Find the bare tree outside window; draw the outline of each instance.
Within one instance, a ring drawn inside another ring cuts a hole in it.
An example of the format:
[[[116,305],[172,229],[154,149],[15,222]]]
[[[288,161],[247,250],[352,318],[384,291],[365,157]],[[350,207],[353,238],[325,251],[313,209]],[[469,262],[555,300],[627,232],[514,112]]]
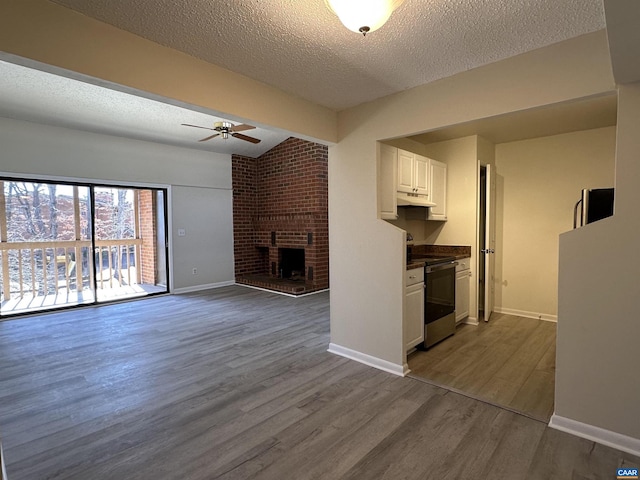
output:
[[[164,208],[157,209],[157,198],[164,200],[164,193],[157,190],[53,183],[42,181],[0,179],[0,305],[2,309],[27,310],[47,308],[47,304],[62,305],[99,302],[118,298],[166,292],[166,282],[159,280],[157,265],[159,249],[157,242],[166,235],[157,235],[158,214],[164,216]],[[166,225],[163,217],[161,225]]]
[[[47,294],[58,285],[59,269],[64,269],[69,261],[76,261],[74,251],[67,252],[64,248],[56,247],[53,242],[74,240],[75,224],[73,188],[66,185],[20,181],[4,181],[4,188],[6,224],[6,241],[12,243],[24,243],[31,246],[38,244],[40,248],[13,249],[2,252],[8,256],[11,291],[16,292],[32,291],[41,295]],[[85,193],[84,204],[85,208],[81,209],[82,216],[77,220],[82,224],[88,224],[86,206],[87,194]],[[51,247],[47,249],[47,245],[41,242],[52,242]],[[64,265],[58,260],[65,259]]]
[[[96,240],[123,240],[136,238],[134,200],[135,191],[130,189],[110,188],[95,188],[95,232]],[[130,283],[122,275],[123,265],[129,268],[136,266],[134,251],[130,248],[123,249],[121,245],[112,245],[107,248],[99,250],[99,255],[96,259],[96,264],[101,271],[108,269],[120,284]]]

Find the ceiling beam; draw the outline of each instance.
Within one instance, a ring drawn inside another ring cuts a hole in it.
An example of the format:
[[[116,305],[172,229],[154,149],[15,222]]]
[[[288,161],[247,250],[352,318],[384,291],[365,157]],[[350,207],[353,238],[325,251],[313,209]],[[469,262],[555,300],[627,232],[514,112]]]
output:
[[[636,0],[604,0],[604,6],[608,40],[614,78],[617,84],[624,84],[640,81],[640,2]]]
[[[337,142],[337,114],[332,110],[286,93],[271,86],[155,43],[45,0],[1,1],[0,10],[0,51],[5,52],[3,58],[20,63],[21,59],[27,59],[68,71],[69,77],[77,73],[82,80],[91,79],[96,83],[181,106],[194,106],[205,112],[250,122],[254,125],[278,128],[306,139],[328,143]]]

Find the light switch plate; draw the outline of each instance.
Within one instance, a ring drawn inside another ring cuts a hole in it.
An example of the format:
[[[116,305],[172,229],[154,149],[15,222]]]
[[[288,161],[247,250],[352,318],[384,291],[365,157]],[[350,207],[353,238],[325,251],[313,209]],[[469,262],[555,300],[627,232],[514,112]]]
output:
[[[186,234],[186,230],[182,228],[178,229],[177,232],[178,236],[185,236]]]

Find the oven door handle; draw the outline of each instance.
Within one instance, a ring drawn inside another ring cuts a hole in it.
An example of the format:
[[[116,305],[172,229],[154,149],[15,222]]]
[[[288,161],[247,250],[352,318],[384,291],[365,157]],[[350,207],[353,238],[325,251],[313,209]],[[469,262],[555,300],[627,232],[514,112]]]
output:
[[[454,268],[458,265],[458,262],[454,261],[449,263],[436,265],[432,266],[428,266],[426,269],[426,273],[429,273],[447,269]]]

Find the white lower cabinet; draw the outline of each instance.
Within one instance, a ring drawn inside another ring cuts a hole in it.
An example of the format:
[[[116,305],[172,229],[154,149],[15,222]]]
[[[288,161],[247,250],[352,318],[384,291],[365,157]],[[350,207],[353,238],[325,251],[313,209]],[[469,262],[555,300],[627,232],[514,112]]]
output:
[[[424,341],[424,268],[417,268],[406,271],[406,275],[404,304],[403,335],[405,350],[409,350]]]
[[[470,302],[470,283],[471,279],[470,258],[464,258],[466,259],[459,260],[456,269],[456,322],[463,320],[469,316]]]

